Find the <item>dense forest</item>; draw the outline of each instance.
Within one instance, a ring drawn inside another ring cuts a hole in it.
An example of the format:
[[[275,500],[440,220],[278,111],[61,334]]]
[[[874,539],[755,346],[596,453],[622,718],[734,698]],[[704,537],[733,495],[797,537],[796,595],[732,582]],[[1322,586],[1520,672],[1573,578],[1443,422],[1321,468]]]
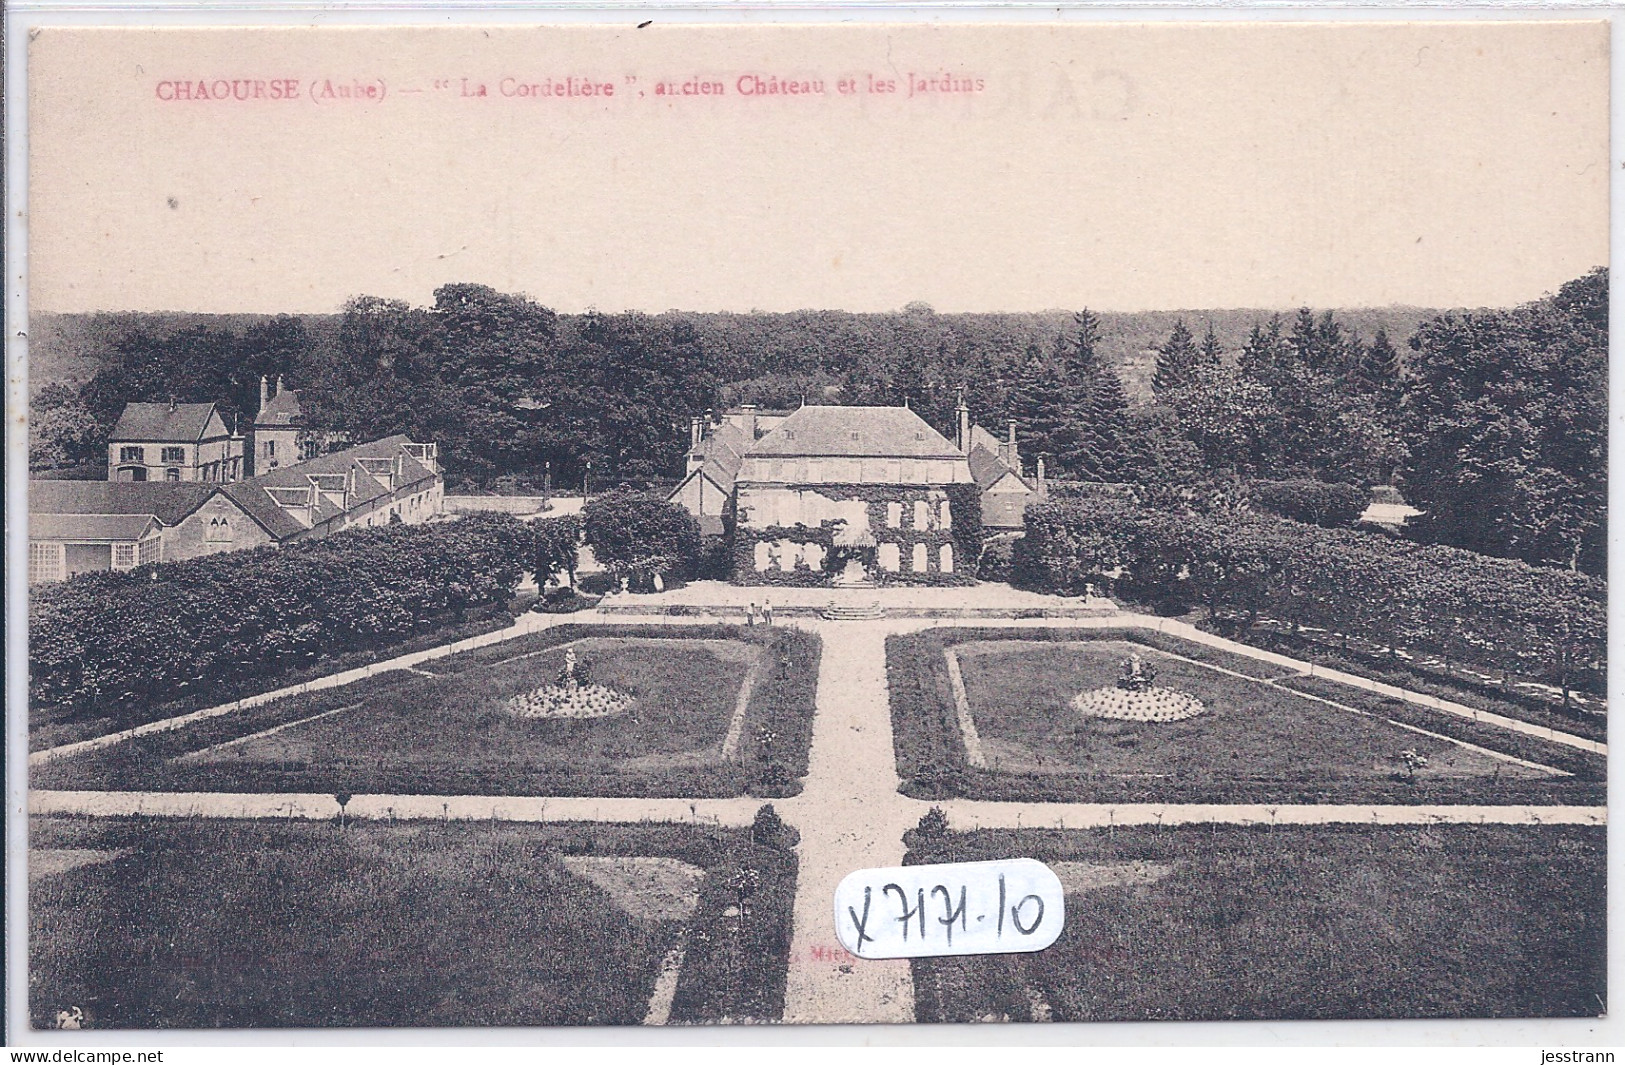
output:
[[[31,323],[32,465],[41,470],[99,461],[110,426],[127,400],[218,401],[231,413],[253,415],[260,375],[282,375],[302,396],[315,431],[361,441],[396,431],[440,443],[450,484],[519,483],[647,482],[679,475],[690,415],[744,400],[778,408],[808,402],[905,403],[943,430],[962,386],[978,421],[993,428],[1016,421],[1028,459],[1042,456],[1057,479],[1138,485],[1144,498],[1175,498],[1198,508],[1242,482],[1299,478],[1362,485],[1397,483],[1427,513],[1415,535],[1528,561],[1598,571],[1602,564],[1605,492],[1607,273],[1599,269],[1543,299],[1514,309],[1442,313],[1418,309],[1103,313],[939,314],[921,303],[884,315],[811,310],[786,314],[640,313],[561,315],[527,297],[472,284],[445,285],[427,308],[363,295],[327,316],[88,315],[40,317]]]

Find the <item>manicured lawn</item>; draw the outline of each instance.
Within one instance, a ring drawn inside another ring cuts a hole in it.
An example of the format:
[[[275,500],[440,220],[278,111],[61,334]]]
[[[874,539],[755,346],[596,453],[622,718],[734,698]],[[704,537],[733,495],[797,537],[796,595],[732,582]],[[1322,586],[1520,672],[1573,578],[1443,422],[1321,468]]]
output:
[[[574,720],[525,720],[506,713],[502,705],[511,697],[555,682],[567,652],[564,646],[519,655],[513,660],[448,677],[422,677],[391,695],[308,723],[190,756],[200,761],[329,764],[381,761],[414,768],[431,767],[451,756],[467,768],[511,766],[521,770],[563,764],[611,766],[683,759],[695,763],[716,762],[747,671],[759,656],[761,648],[737,641],[608,637],[585,639],[569,645],[592,669],[592,681],[631,694],[637,703],[632,713],[614,717]]]
[[[816,682],[817,638],[791,629],[753,630],[716,626],[662,628],[571,624],[424,665],[425,674],[398,670],[353,684],[283,700],[48,764],[34,774],[33,787],[44,788],[484,794],[737,795],[748,789],[769,796],[793,794],[804,769]],[[570,647],[593,681],[633,697],[631,713],[586,719],[525,719],[506,712],[508,699],[556,682]]]
[[[1285,669],[1161,634],[1136,630],[999,630],[964,627],[889,639],[888,664],[895,741],[905,793],[930,799],[955,795],[995,800],[1127,802],[1394,802],[1598,803],[1603,801],[1600,759],[1578,761],[1558,745],[1408,705],[1396,709],[1338,685],[1300,686]],[[1070,704],[1077,694],[1115,685],[1130,654],[1136,654],[1155,671],[1155,684],[1202,699],[1206,712],[1180,721],[1138,722],[1085,716]],[[946,656],[957,661],[984,765],[976,765],[961,726]],[[1413,767],[1402,756],[1408,750],[1427,760]]]
[[[781,1012],[796,863],[788,850],[752,844],[749,833],[688,826],[542,825],[467,823],[332,824],[303,822],[39,819],[31,825],[30,1012],[35,1027],[50,1027],[57,1010],[80,1006],[90,1028],[642,1024],[674,946],[684,948],[674,992],[666,990],[671,1022],[777,1018]],[[728,882],[744,866],[760,877],[743,923],[723,911],[737,899]]]
[[[1380,720],[1349,713],[1251,679],[1238,677],[1126,641],[1106,640],[1057,643],[1007,640],[965,643],[954,647],[989,768],[1017,772],[1052,771],[1134,779],[1335,781],[1353,778],[1384,779],[1407,773],[1399,752],[1412,748],[1429,760],[1415,775],[1428,780],[1500,774],[1514,780],[1549,776],[1451,743],[1396,728]],[[1206,713],[1174,722],[1137,722],[1085,717],[1068,704],[1077,693],[1116,685],[1122,661],[1135,652],[1156,671],[1155,684],[1200,697]]]
[[[1193,826],[1172,830],[977,832],[924,841],[911,833],[910,863],[1034,857],[1051,864],[1067,887],[1065,932],[1055,946],[1033,953],[914,961],[917,1019],[922,1022],[1049,1018],[1056,1021],[1133,1020],[1545,1017],[1601,1015],[1606,1001],[1605,828],[1531,826],[1249,828]]]

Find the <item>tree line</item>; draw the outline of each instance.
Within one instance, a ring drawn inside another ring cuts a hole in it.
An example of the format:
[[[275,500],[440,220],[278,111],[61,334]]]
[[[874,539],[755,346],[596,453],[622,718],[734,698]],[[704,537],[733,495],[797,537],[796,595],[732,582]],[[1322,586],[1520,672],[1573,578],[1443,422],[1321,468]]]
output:
[[[1064,313],[943,315],[920,303],[889,314],[802,311],[789,314],[558,314],[530,298],[471,284],[444,285],[427,307],[362,295],[331,317],[189,322],[176,328],[156,319],[120,318],[100,342],[96,371],[81,385],[51,384],[33,397],[32,460],[37,469],[100,461],[107,431],[127,400],[218,401],[230,415],[252,415],[261,375],[283,375],[304,399],[313,430],[336,442],[399,433],[439,442],[449,483],[487,486],[502,479],[600,486],[680,476],[690,416],[746,400],[774,408],[816,402],[907,404],[940,429],[950,429],[956,394],[964,386],[977,420],[993,430],[1015,421],[1027,462],[1043,457],[1054,479],[1135,485],[1141,496],[1199,509],[1234,495],[1236,482],[1305,480],[1366,486],[1396,481],[1425,513],[1413,535],[1528,561],[1600,572],[1604,557],[1607,272],[1599,269],[1541,300],[1509,310],[1438,314],[1300,309],[1293,317],[1237,312],[1143,315]]]

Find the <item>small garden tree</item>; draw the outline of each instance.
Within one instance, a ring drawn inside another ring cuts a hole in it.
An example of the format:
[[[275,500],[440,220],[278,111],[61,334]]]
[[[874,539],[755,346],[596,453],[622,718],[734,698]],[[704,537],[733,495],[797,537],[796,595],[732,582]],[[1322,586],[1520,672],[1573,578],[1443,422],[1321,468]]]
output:
[[[569,575],[571,585],[575,583],[578,550],[582,534],[582,521],[579,515],[565,515],[536,521],[531,525],[534,537],[534,572],[539,586],[562,573]]]

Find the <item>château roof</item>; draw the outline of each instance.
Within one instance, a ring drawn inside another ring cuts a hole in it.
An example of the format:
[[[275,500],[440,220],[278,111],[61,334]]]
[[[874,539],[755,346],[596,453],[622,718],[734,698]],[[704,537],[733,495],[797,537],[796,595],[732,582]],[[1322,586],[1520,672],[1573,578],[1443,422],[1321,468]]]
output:
[[[1007,476],[1015,476],[1022,485],[1031,491],[1031,487],[1021,475],[1009,466],[993,452],[983,446],[979,445],[973,448],[968,458],[971,474],[978,487],[985,492]]]
[[[964,460],[964,456],[955,446],[906,406],[802,406],[747,450],[747,456],[808,456],[869,457]]]

